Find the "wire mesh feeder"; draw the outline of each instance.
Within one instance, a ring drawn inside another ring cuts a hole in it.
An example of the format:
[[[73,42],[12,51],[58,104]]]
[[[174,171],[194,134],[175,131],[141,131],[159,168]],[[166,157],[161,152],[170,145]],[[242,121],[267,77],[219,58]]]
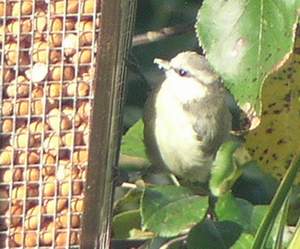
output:
[[[97,248],[107,248],[109,229],[110,202],[103,204],[105,200],[112,200],[112,166],[117,160],[119,139],[120,115],[122,108],[122,99],[124,71],[124,61],[129,43],[133,20],[128,17],[128,10],[133,16],[134,6],[133,1],[87,0],[5,0],[0,1],[0,101],[1,106],[0,127],[0,248]],[[93,190],[99,193],[95,198]],[[123,29],[128,31],[122,35]],[[93,201],[94,209],[90,207]],[[103,113],[101,118],[98,113]]]

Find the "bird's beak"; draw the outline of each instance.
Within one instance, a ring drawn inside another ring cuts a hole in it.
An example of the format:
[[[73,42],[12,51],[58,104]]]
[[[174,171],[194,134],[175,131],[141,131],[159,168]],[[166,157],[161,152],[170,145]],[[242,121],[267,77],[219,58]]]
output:
[[[170,63],[169,61],[164,60],[156,58],[155,57],[154,62],[156,65],[157,63],[159,68],[164,70],[166,71],[170,69],[171,68]]]

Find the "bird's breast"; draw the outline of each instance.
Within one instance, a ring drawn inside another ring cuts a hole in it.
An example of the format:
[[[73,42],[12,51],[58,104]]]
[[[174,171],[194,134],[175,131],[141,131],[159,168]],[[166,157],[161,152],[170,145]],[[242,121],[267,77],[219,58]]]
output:
[[[179,176],[186,177],[192,181],[205,181],[209,175],[209,171],[212,159],[211,157],[207,157],[201,150],[201,141],[197,140],[197,135],[193,128],[193,124],[195,123],[195,117],[184,110],[181,103],[168,91],[162,87],[160,91],[157,95],[155,106],[156,114],[154,135],[162,159],[167,168],[172,172]]]

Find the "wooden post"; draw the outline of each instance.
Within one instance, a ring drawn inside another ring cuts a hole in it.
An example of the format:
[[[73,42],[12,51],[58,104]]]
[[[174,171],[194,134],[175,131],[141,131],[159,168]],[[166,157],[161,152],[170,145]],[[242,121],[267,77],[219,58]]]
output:
[[[136,0],[102,0],[101,7],[101,24],[100,37],[98,37],[97,57],[96,62],[95,87],[94,104],[92,110],[92,114],[89,157],[85,193],[85,208],[82,222],[81,249],[91,249],[95,248],[106,249],[110,247],[110,225],[112,209],[113,195],[113,180],[114,172],[117,168],[120,143],[122,132],[122,118],[124,87],[124,80],[126,76],[126,71],[125,64],[129,48],[131,44],[136,5]]]

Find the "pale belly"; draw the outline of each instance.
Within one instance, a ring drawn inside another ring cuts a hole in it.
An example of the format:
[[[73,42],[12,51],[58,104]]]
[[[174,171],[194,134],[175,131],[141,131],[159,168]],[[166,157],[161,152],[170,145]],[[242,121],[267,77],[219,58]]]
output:
[[[203,154],[200,148],[201,142],[197,138],[196,134],[192,126],[194,121],[188,113],[184,111],[180,103],[177,103],[173,98],[169,98],[165,94],[163,98],[160,99],[158,95],[156,110],[155,133],[156,142],[158,146],[162,159],[167,168],[173,173],[190,181],[196,181],[203,182],[207,181],[211,167],[212,161],[213,158]]]

